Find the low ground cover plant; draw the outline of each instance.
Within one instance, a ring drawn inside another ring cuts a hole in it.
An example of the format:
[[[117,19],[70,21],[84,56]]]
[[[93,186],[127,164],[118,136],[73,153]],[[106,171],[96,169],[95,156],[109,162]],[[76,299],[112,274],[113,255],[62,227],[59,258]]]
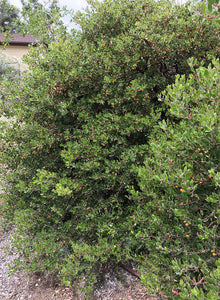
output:
[[[167,259],[161,255],[157,258],[165,264],[175,263],[179,266],[179,261],[170,256],[169,249],[176,251],[176,246],[164,245],[162,237],[157,246],[154,238],[160,230],[167,238],[174,226],[173,242],[178,244],[179,240],[174,237],[184,234],[183,240],[188,246],[189,227],[192,216],[184,215],[185,225],[177,229],[182,207],[188,207],[181,197],[187,195],[187,183],[183,182],[186,175],[189,180],[202,180],[197,173],[193,176],[186,148],[186,163],[183,176],[175,161],[177,175],[182,181],[176,183],[181,206],[171,207],[170,223],[163,223],[158,216],[160,208],[162,214],[166,204],[164,218],[170,218],[167,207],[170,200],[162,186],[167,177],[153,170],[151,175],[152,185],[146,186],[156,195],[154,180],[158,179],[158,188],[163,196],[156,214],[145,196],[144,178],[147,158],[154,163],[152,156],[160,141],[152,142],[157,128],[163,149],[163,153],[169,157],[166,141],[166,131],[172,127],[177,136],[183,135],[181,116],[175,116],[169,103],[160,93],[170,84],[174,83],[177,74],[186,76],[179,78],[180,92],[173,95],[171,86],[168,91],[176,100],[176,111],[181,103],[179,99],[181,91],[188,88],[187,78],[196,92],[198,87],[206,91],[206,85],[196,81],[197,72],[188,65],[188,59],[193,55],[199,62],[204,61],[204,72],[218,72],[217,62],[213,62],[213,71],[208,66],[212,59],[208,55],[219,56],[219,25],[196,14],[186,6],[173,6],[170,2],[132,1],[105,1],[101,3],[90,1],[91,8],[75,17],[81,28],[79,32],[65,38],[59,36],[47,45],[43,43],[32,50],[26,58],[30,71],[17,82],[3,84],[2,93],[7,96],[1,104],[2,112],[16,121],[4,131],[4,149],[1,153],[1,160],[10,170],[10,175],[6,175],[7,191],[4,195],[4,218],[18,224],[14,237],[14,244],[22,255],[22,265],[19,259],[16,266],[29,271],[44,271],[57,273],[65,284],[71,285],[74,278],[86,275],[91,285],[97,281],[100,268],[107,263],[117,263],[132,259],[143,266],[143,282],[145,281],[143,257],[150,255],[154,258],[167,247]],[[207,191],[209,197],[217,177],[215,168],[207,164],[207,172],[211,171],[209,180],[212,184]],[[172,293],[171,287],[176,288],[177,283],[172,280],[168,288],[161,287],[157,292]],[[189,119],[188,132],[193,135],[194,120]],[[199,147],[202,154],[194,153],[201,158],[206,157],[205,148]],[[214,225],[209,225],[208,236],[214,235]],[[157,270],[153,268],[157,281],[159,286],[160,279]],[[186,103],[186,112],[190,111],[189,107],[198,105]],[[216,83],[209,87],[216,94]],[[211,157],[212,164],[216,163],[216,156]],[[217,204],[212,200],[210,210]],[[208,210],[201,218],[209,217]],[[204,102],[208,110],[213,107]],[[171,166],[161,165],[160,170]],[[170,135],[170,144],[175,143]],[[4,102],[10,99],[11,105]],[[163,133],[159,126],[164,126]],[[178,278],[184,280],[180,273]],[[161,182],[160,175],[165,177]],[[197,113],[192,110],[193,117]]]

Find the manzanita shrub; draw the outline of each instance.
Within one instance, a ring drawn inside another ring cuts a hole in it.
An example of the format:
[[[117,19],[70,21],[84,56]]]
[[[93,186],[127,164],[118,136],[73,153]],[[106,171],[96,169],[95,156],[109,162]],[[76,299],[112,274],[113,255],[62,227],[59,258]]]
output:
[[[220,110],[219,100],[220,92],[220,65],[219,60],[213,60],[211,65],[207,68],[200,66],[196,71],[195,67],[196,61],[190,63],[192,74],[186,79],[185,75],[177,77],[174,85],[169,86],[161,96],[161,100],[168,108],[168,119],[160,122],[154,128],[149,143],[149,152],[143,167],[134,168],[138,171],[140,192],[133,190],[131,199],[136,203],[132,221],[128,218],[127,228],[131,228],[133,222],[133,240],[138,241],[138,246],[145,250],[145,257],[142,261],[143,272],[142,279],[152,290],[157,290],[172,298],[175,294],[179,295],[179,299],[219,299],[220,293],[220,242],[220,233],[219,229],[220,215],[219,189],[220,183],[220,128],[219,124]]]
[[[46,46],[42,44],[37,48],[33,48],[25,60],[29,65],[29,72],[19,80],[2,87],[2,91],[11,102],[11,106],[4,102],[0,105],[6,117],[13,117],[13,121],[4,133],[4,145],[1,155],[2,164],[6,164],[10,172],[6,174],[7,187],[4,196],[4,204],[5,220],[12,220],[18,226],[14,236],[14,244],[23,257],[18,260],[18,267],[31,271],[47,271],[59,274],[65,284],[71,284],[72,279],[83,274],[93,283],[97,280],[97,275],[102,265],[108,262],[118,262],[141,257],[149,248],[140,234],[137,216],[140,209],[140,217],[145,211],[145,206],[141,207],[140,202],[129,196],[128,186],[133,186],[135,191],[139,190],[139,178],[133,166],[142,166],[149,152],[148,141],[153,128],[157,125],[159,120],[166,119],[168,108],[157,97],[168,85],[174,82],[176,74],[186,74],[186,78],[192,72],[186,60],[193,55],[198,61],[208,60],[207,54],[219,55],[219,25],[194,14],[185,6],[174,6],[168,2],[114,0],[105,0],[100,3],[96,1],[89,1],[91,8],[75,17],[81,28],[76,36],[65,38],[59,36]],[[150,226],[151,219],[146,220],[145,227]],[[154,237],[157,233],[159,227],[155,226]]]

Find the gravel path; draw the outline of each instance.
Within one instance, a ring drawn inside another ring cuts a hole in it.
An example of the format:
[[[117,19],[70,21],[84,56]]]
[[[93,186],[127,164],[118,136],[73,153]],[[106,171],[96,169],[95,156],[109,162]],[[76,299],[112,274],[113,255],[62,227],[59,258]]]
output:
[[[13,228],[10,233],[0,233],[0,300],[30,300],[28,299],[37,300],[71,300],[79,300],[84,299],[83,295],[77,295],[74,290],[68,288],[62,287],[56,279],[51,276],[40,274],[33,274],[32,276],[26,277],[24,273],[20,272],[17,272],[9,277],[9,268],[8,266],[13,264],[14,259],[19,257],[15,249],[11,248],[10,238],[13,232]]]
[[[0,299],[6,299],[10,297],[11,292],[11,288],[9,285],[8,268],[8,264],[12,262],[15,257],[11,256],[12,257],[6,257],[3,249],[5,248],[7,244],[6,242],[6,238],[3,234],[1,237],[0,235]],[[13,280],[13,284],[15,287],[17,279],[16,276],[14,276]]]
[[[19,274],[17,273],[10,277],[9,276],[9,268],[8,266],[13,263],[14,259],[18,257],[17,253],[13,253],[13,255],[8,255],[8,249],[12,250],[11,249],[8,237],[12,234],[13,229],[10,233],[5,233],[0,229],[0,300],[5,299],[11,299],[13,293],[16,289],[16,288],[19,284]],[[1,186],[2,182],[0,182],[0,202],[1,200],[1,195],[3,191]]]
[[[9,277],[8,272],[9,274],[9,269],[8,265],[13,264],[13,260],[19,256],[14,252],[13,255],[8,255],[7,252],[7,247],[10,247],[10,244],[8,240],[9,235],[8,237],[6,234],[2,234],[1,236],[0,234],[0,299],[13,299],[13,294],[14,296],[19,286],[20,278],[20,274],[18,273],[14,274],[14,275]]]

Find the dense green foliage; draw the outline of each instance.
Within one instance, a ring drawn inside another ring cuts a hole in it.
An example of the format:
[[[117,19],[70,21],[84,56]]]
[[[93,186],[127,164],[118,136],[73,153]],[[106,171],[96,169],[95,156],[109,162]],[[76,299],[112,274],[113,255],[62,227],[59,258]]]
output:
[[[166,201],[164,187],[156,168],[152,175],[152,188],[144,185],[144,180],[139,179],[136,168],[141,167],[143,179],[146,175],[142,168],[147,157],[154,163],[152,156],[155,149],[152,142],[159,121],[164,120],[165,132],[174,115],[164,101],[159,101],[158,96],[167,86],[175,81],[176,74],[185,74],[186,78],[192,73],[187,61],[192,55],[200,61],[209,61],[207,54],[219,55],[219,24],[204,19],[186,7],[174,6],[170,2],[132,1],[125,0],[117,1],[107,0],[100,3],[90,0],[91,8],[75,17],[82,29],[73,37],[52,39],[47,47],[43,46],[32,50],[26,60],[31,71],[17,83],[6,85],[2,91],[13,103],[9,106],[3,102],[1,106],[6,116],[13,117],[13,121],[2,137],[5,142],[0,160],[11,170],[6,179],[8,183],[7,191],[4,195],[5,207],[5,218],[12,219],[17,225],[14,243],[23,256],[21,268],[34,271],[44,270],[59,273],[66,285],[79,275],[87,273],[90,280],[95,282],[97,272],[105,262],[113,261],[117,263],[129,259],[142,260],[154,247],[153,260],[161,248],[168,247],[176,251],[175,236],[184,235],[183,241],[187,241],[185,227],[179,227],[178,204],[172,204],[169,220],[168,203],[174,192],[178,192],[179,203],[186,201],[179,189],[170,186],[170,194]],[[155,203],[149,204],[145,189],[149,188],[153,197],[157,192],[154,183],[158,179],[158,190],[161,200],[161,206],[154,208]],[[154,237],[160,232],[167,237],[171,235],[172,225],[174,246],[160,244],[156,245]],[[184,178],[192,173],[189,163],[185,167],[185,173],[176,184],[186,190],[183,185]],[[158,134],[164,146],[164,152],[168,151],[166,137],[158,128]],[[164,218],[160,221],[158,215],[166,207]],[[192,217],[190,213],[183,216],[189,224]],[[161,264],[169,262],[170,255],[167,259],[160,256]],[[170,143],[175,149],[175,142],[170,135]],[[179,124],[181,130],[180,116],[174,116]],[[212,178],[216,178],[215,171],[210,171]],[[178,79],[183,87],[185,78]],[[212,200],[210,210],[217,204]],[[206,191],[210,197],[212,187]],[[213,168],[205,165],[207,172]],[[216,163],[215,155],[210,163]],[[133,197],[129,194],[133,185]],[[180,96],[176,91],[177,104]],[[206,150],[199,146],[205,156]],[[186,163],[188,158],[188,149],[186,149]],[[182,169],[178,164],[177,173]],[[171,175],[175,178],[175,169]],[[193,119],[188,126],[193,126]],[[207,143],[215,142],[210,139]],[[212,224],[208,229],[213,230]],[[209,215],[207,211],[204,218]]]

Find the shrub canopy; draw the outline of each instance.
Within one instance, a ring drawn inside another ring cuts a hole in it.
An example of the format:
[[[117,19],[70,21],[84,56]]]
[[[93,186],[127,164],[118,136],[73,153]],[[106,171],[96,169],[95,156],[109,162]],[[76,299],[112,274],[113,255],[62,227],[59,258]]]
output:
[[[134,233],[136,215],[141,203],[129,197],[128,186],[133,186],[135,190],[139,190],[139,179],[133,165],[142,166],[149,153],[148,141],[152,130],[159,120],[167,118],[165,105],[158,100],[158,95],[169,84],[174,82],[176,74],[186,74],[186,79],[192,71],[186,62],[189,57],[194,56],[200,61],[206,59],[208,54],[219,55],[219,29],[218,25],[195,14],[185,6],[174,6],[168,2],[156,2],[139,0],[134,2],[126,0],[118,1],[106,0],[101,3],[96,2],[84,13],[79,14],[75,17],[81,28],[77,35],[67,39],[60,38],[48,44],[48,49],[43,46],[32,50],[26,59],[30,70],[21,80],[6,88],[8,96],[13,103],[9,106],[1,104],[6,115],[15,117],[15,121],[3,136],[5,143],[2,158],[10,170],[9,186],[5,195],[6,209],[6,216],[11,217],[17,224],[15,244],[23,254],[22,267],[32,271],[47,270],[60,273],[67,285],[75,276],[83,272],[95,273],[103,263],[110,261],[117,262],[132,258],[146,251],[147,247]]]

